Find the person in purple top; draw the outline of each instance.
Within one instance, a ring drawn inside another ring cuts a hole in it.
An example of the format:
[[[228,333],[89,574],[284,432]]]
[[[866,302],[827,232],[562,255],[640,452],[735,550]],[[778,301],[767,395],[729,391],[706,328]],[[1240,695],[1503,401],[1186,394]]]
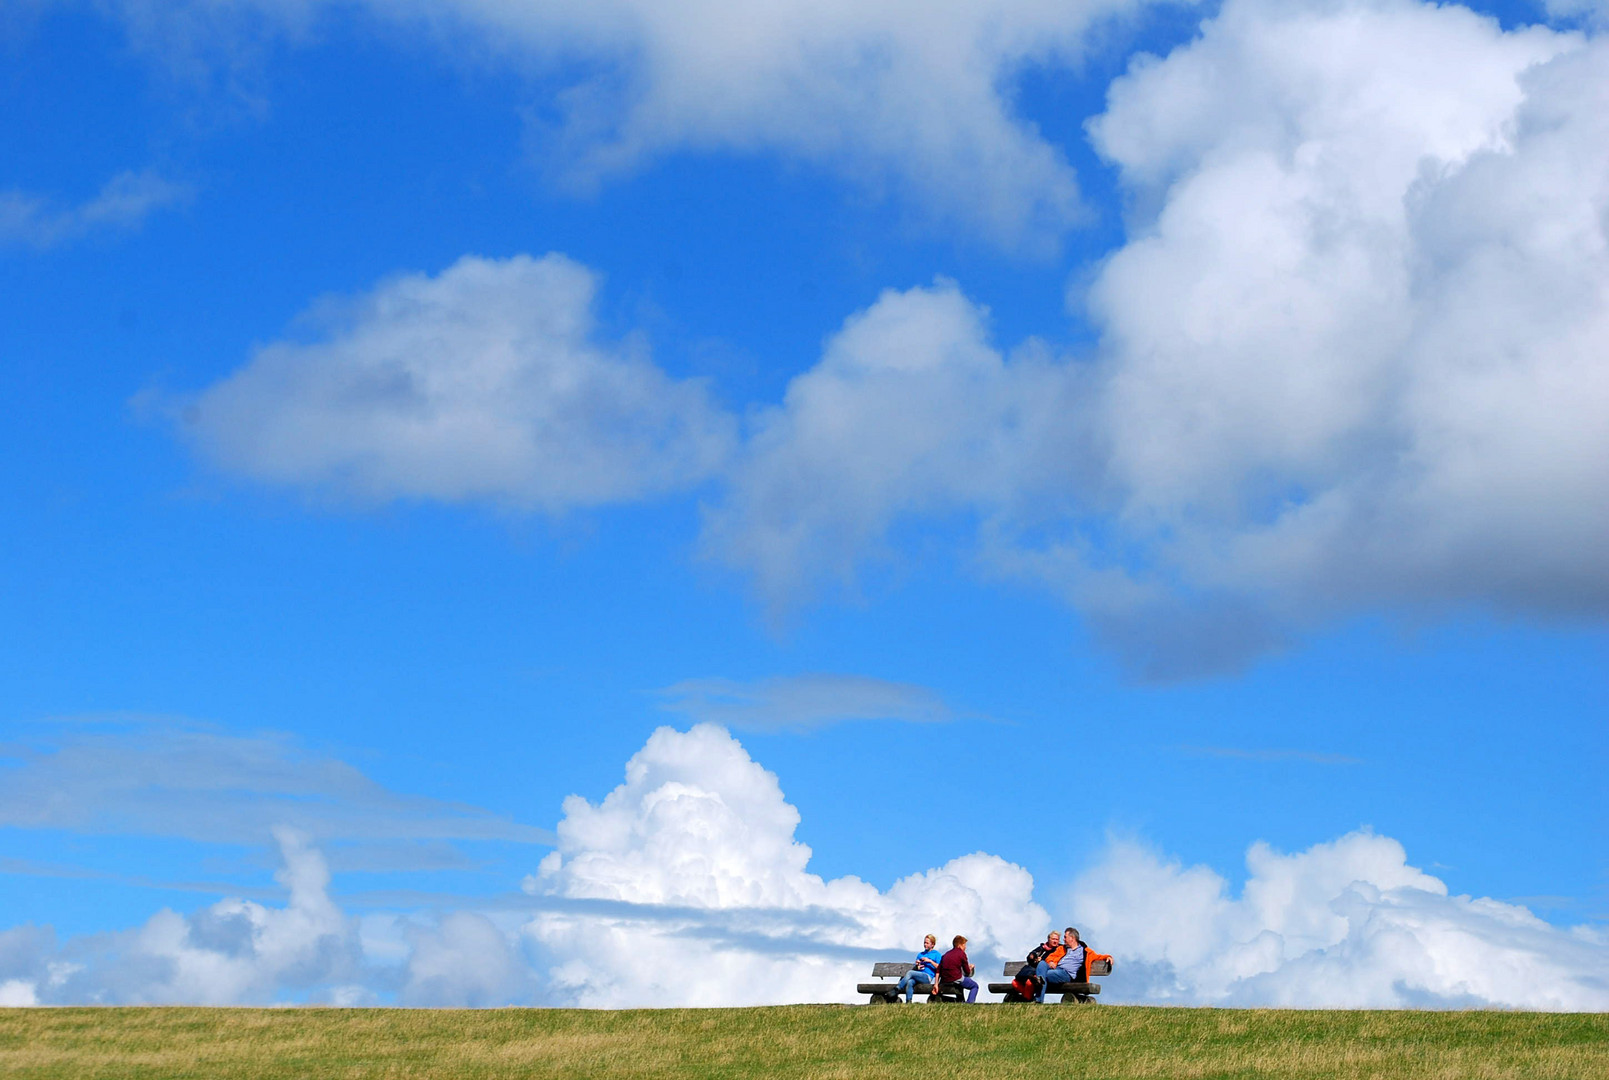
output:
[[[939,992],[948,984],[953,984],[968,990],[967,1003],[975,1003],[979,987],[971,977],[975,969],[969,962],[965,949],[968,939],[958,934],[953,940],[953,948],[944,954],[940,961],[938,971],[938,980],[934,989]]]
[[[1043,1003],[1046,993],[1052,985],[1062,985],[1077,982],[1077,976],[1085,961],[1086,951],[1075,928],[1068,927],[1063,936],[1064,953],[1053,967],[1042,960],[1037,964],[1036,975],[1040,981],[1036,1001]]]

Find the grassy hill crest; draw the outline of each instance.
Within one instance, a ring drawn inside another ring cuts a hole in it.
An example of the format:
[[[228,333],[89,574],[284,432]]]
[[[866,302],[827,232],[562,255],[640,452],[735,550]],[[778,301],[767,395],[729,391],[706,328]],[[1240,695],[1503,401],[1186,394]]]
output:
[[[1099,1006],[815,1006],[740,1009],[595,1011],[554,1009],[485,1010],[93,1008],[0,1010],[0,1075],[17,1080],[124,1078],[235,1080],[450,1077],[460,1080],[547,1076],[622,1078],[688,1076],[723,1078],[1018,1078],[1272,1078],[1308,1080],[1557,1078],[1563,1080],[1609,1079],[1609,1015],[1494,1012],[1232,1010]]]

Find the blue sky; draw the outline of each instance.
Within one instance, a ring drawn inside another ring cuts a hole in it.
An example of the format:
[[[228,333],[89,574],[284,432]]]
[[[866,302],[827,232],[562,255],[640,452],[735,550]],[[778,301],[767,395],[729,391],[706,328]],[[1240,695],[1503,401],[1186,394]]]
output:
[[[1600,13],[1591,4],[1430,6],[1398,0],[1298,4],[992,3],[915,19],[905,4],[779,8],[775,21],[714,0],[672,20],[628,0],[594,8],[433,0],[406,18],[364,4],[25,4],[0,18],[0,375],[5,381],[0,787],[0,1000],[286,1000],[630,1003],[624,983],[562,974],[580,939],[649,927],[668,966],[715,949],[724,964],[797,953],[830,998],[871,951],[904,951],[910,917],[957,920],[1000,955],[1066,918],[1133,965],[1117,996],[1154,1000],[1603,1007],[1609,978],[1606,740],[1609,269]],[[1425,939],[1502,937],[1547,972],[1523,998],[1457,973],[1479,947],[1438,958],[1451,982],[1380,966],[1368,933],[1389,908]],[[345,959],[327,971],[269,961],[281,912],[308,914]],[[229,978],[195,976],[228,918],[253,928]],[[1232,985],[1213,981],[1182,941],[1200,936],[1247,960]],[[166,973],[143,982],[84,935],[111,934]],[[878,911],[839,933],[775,912]],[[1124,888],[1158,882],[1146,926],[1122,919]],[[1315,963],[1362,997],[1300,997]],[[1303,884],[1277,912],[1256,898],[1283,873]],[[670,787],[621,786],[628,758]],[[1291,861],[1247,864],[1258,841]],[[802,885],[790,839],[813,852]]]

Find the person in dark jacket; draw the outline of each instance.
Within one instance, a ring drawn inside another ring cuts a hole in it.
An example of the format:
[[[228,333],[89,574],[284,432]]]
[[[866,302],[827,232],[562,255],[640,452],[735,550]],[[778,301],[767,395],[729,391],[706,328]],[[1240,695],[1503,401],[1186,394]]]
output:
[[[1043,944],[1035,947],[1027,956],[1027,967],[1032,968],[1042,961],[1047,961],[1053,965],[1060,959],[1061,954],[1064,950],[1061,934],[1052,930]]]
[[[940,959],[935,990],[940,993],[949,986],[958,986],[968,990],[967,1003],[975,1003],[979,987],[975,980],[971,978],[975,970],[969,961],[965,949],[968,939],[958,934],[953,940],[953,947]]]
[[[1065,952],[1060,934],[1052,930],[1047,936],[1046,941],[1029,952],[1026,961],[1013,980],[1013,984],[1017,997],[1025,1001],[1039,1000],[1042,996],[1042,976],[1038,973],[1041,966],[1055,967]]]

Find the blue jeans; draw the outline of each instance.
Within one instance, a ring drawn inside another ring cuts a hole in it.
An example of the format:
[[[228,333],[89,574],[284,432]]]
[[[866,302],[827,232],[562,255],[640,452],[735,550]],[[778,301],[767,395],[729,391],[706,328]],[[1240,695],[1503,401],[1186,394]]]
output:
[[[1053,984],[1064,984],[1071,983],[1074,979],[1074,974],[1063,969],[1050,967],[1046,962],[1042,961],[1037,964],[1036,974],[1040,981],[1040,987],[1035,1000],[1043,1003],[1048,988]]]
[[[931,973],[921,970],[913,969],[901,978],[896,989],[896,993],[903,992],[907,1003],[911,1001],[914,990],[919,983],[931,983],[935,977]]]
[[[958,986],[968,990],[967,1003],[975,1003],[977,994],[980,986],[970,977],[964,977],[956,983],[947,983],[942,985],[949,986]]]

